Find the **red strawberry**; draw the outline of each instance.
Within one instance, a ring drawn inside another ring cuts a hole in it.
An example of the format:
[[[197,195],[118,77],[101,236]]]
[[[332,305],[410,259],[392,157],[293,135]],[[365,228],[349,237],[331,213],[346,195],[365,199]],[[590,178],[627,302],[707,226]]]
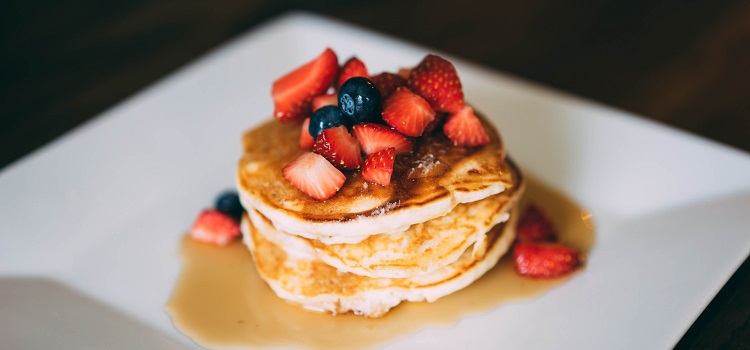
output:
[[[364,123],[353,126],[353,131],[360,144],[362,151],[366,154],[371,154],[380,151],[384,149],[394,147],[396,154],[409,153],[413,151],[413,145],[410,139],[397,131],[387,126],[373,123]]]
[[[337,168],[350,170],[359,169],[362,163],[362,159],[360,146],[358,142],[348,131],[345,125],[341,125],[336,127],[325,129],[320,133],[316,139],[314,146],[314,152],[321,155],[331,162]]]
[[[465,106],[457,112],[448,116],[447,120],[443,126],[443,130],[445,134],[455,145],[466,146],[478,146],[488,144],[490,140],[481,123],[474,113],[472,107]]]
[[[557,234],[548,216],[535,204],[530,204],[521,218],[517,228],[517,240],[520,242],[553,242],[557,240]]]
[[[464,104],[464,97],[461,84],[454,66],[446,60],[438,56],[432,55],[427,55],[410,73],[408,78],[407,85],[413,92],[419,95],[429,102],[430,106],[436,111],[443,112],[457,112]]]
[[[336,86],[340,88],[343,83],[350,78],[359,76],[369,78],[369,75],[366,67],[362,61],[355,57],[352,57],[346,62],[341,69],[338,77]]]
[[[398,87],[383,103],[382,117],[385,122],[403,134],[409,136],[421,136],[425,128],[435,117],[435,112],[425,100],[405,87]]]
[[[199,241],[220,246],[224,246],[240,236],[240,228],[238,223],[230,216],[215,209],[208,209],[201,212],[194,223],[189,233],[190,237]]]
[[[312,149],[313,145],[315,141],[309,132],[309,128],[310,118],[308,117],[303,121],[299,139],[299,144],[301,149],[308,150]]]
[[[367,181],[380,184],[384,186],[389,185],[393,171],[396,153],[395,148],[391,147],[371,154],[366,159],[362,171],[362,178]]]
[[[293,161],[286,165],[282,170],[282,174],[292,185],[312,198],[319,200],[324,200],[329,198],[336,194],[338,190],[342,187],[346,179],[345,175],[333,166],[330,162],[320,155],[310,152],[305,152]]]
[[[371,79],[380,92],[382,97],[385,98],[395,91],[397,87],[406,85],[406,79],[398,75],[390,73],[384,72],[379,74],[372,77]]]
[[[540,278],[550,278],[560,276],[569,273],[580,264],[580,255],[578,251],[574,249],[558,243],[518,243],[514,246],[513,253],[516,271],[521,275],[529,277]]]
[[[337,94],[326,94],[322,95],[315,96],[312,100],[312,113],[318,109],[329,105],[336,106],[338,105]]]
[[[337,57],[331,49],[326,49],[322,54],[313,60],[288,73],[274,82],[272,88],[272,95],[274,102],[274,115],[279,121],[286,122],[290,121],[297,122],[308,116],[311,112],[311,104],[312,98],[325,92],[335,79],[338,68],[338,62]]]

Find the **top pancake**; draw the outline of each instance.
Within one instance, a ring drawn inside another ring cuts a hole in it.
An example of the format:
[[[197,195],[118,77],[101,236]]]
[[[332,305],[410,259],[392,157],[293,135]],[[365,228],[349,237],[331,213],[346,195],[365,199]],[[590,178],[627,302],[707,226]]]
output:
[[[282,175],[282,168],[305,151],[298,146],[300,126],[271,120],[248,132],[243,137],[244,154],[239,162],[237,180],[241,201],[245,207],[256,209],[271,221],[279,230],[328,243],[356,243],[374,234],[400,232],[412,225],[444,215],[459,204],[473,202],[501,192],[513,184],[509,165],[504,162],[505,153],[500,137],[493,126],[480,116],[491,143],[481,147],[455,147],[439,129],[428,135],[416,139],[414,153],[397,156],[390,185],[384,186],[370,184],[363,180],[359,172],[345,172],[347,179],[340,191],[334,196],[324,201],[312,199],[291,185]]]

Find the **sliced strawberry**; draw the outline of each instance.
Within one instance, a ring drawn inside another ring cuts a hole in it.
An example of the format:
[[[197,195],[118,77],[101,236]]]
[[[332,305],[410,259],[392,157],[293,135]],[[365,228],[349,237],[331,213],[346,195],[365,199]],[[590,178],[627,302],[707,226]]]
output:
[[[385,122],[400,132],[405,135],[414,137],[422,135],[426,126],[435,119],[435,112],[425,100],[405,87],[398,87],[383,103],[382,117]]]
[[[308,117],[303,121],[299,139],[299,144],[301,149],[308,150],[312,149],[315,141],[309,132],[309,128],[310,118]]]
[[[310,152],[305,152],[293,161],[286,165],[282,170],[282,174],[292,185],[312,198],[319,200],[324,200],[329,198],[336,194],[338,190],[342,187],[346,179],[345,175],[333,166],[330,162],[320,155]]]
[[[580,255],[577,250],[558,243],[517,243],[514,247],[513,254],[516,271],[521,275],[529,277],[540,278],[549,278],[561,276],[571,272],[580,264]]]
[[[526,209],[518,224],[517,231],[517,240],[520,242],[553,242],[557,240],[557,233],[554,228],[550,219],[536,204],[530,204]]]
[[[312,100],[312,113],[318,109],[328,105],[337,106],[338,104],[337,94],[325,94],[316,96]]]
[[[408,78],[407,85],[412,91],[425,99],[435,111],[452,113],[458,111],[464,104],[464,97],[461,84],[454,66],[446,60],[438,56],[432,55],[427,55],[410,73]]]
[[[371,154],[366,159],[362,171],[362,178],[367,181],[380,184],[384,186],[389,185],[393,171],[396,153],[395,148],[391,147]]]
[[[312,98],[325,92],[335,79],[338,69],[338,62],[337,57],[331,49],[326,49],[320,56],[281,77],[272,84],[272,95],[274,102],[274,116],[281,122],[297,122],[308,116],[311,112],[311,104]]]
[[[353,126],[353,131],[355,136],[359,142],[363,152],[368,155],[384,149],[393,147],[396,154],[409,153],[413,151],[413,144],[411,140],[393,128],[379,124],[371,123],[364,123]]]
[[[313,148],[315,153],[320,154],[338,168],[350,170],[359,169],[362,163],[362,159],[360,146],[358,142],[348,131],[345,125],[341,125],[336,127],[325,129],[319,134],[315,141]]]
[[[366,67],[363,62],[356,57],[352,57],[343,65],[341,69],[338,77],[336,86],[340,88],[343,83],[350,78],[359,76],[364,77],[369,79],[369,75]]]
[[[397,71],[399,72],[396,74],[405,79],[408,79],[410,74],[413,69],[414,68],[401,68]]]
[[[406,79],[398,75],[391,73],[384,72],[379,74],[372,77],[372,81],[380,92],[382,97],[385,98],[395,91],[397,87],[406,85]]]
[[[474,113],[472,107],[465,106],[457,112],[448,116],[447,120],[443,126],[443,130],[445,134],[455,145],[466,146],[478,146],[488,144],[490,140],[481,123]]]
[[[200,213],[189,232],[190,237],[199,241],[220,246],[225,246],[236,238],[240,237],[240,228],[238,223],[230,216],[215,209],[207,209]]]

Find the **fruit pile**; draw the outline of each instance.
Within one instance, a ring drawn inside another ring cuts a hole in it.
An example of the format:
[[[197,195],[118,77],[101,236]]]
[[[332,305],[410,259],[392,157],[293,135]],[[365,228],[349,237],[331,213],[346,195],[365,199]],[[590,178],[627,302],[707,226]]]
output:
[[[462,86],[454,66],[443,58],[428,54],[414,69],[402,69],[395,73],[384,72],[371,77],[363,61],[353,56],[340,67],[335,53],[327,48],[320,56],[281,77],[273,83],[274,117],[280,121],[302,123],[299,144],[305,152],[284,167],[282,174],[292,185],[314,199],[325,200],[336,194],[346,180],[345,171],[361,171],[362,179],[386,187],[390,182],[395,160],[398,155],[413,152],[415,139],[429,133],[439,127],[456,147],[474,147],[488,144],[490,139],[471,107],[465,104]]]
[[[516,271],[523,276],[535,278],[552,278],[568,274],[581,264],[582,257],[576,249],[564,245],[558,242],[558,235],[549,217],[534,203],[527,207],[517,227],[517,239],[513,248],[513,256]]]
[[[202,242],[220,246],[224,246],[241,236],[239,223],[244,210],[240,202],[238,194],[233,191],[226,191],[218,196],[216,200],[213,208],[203,210],[196,219],[189,233],[190,237],[194,239]]]

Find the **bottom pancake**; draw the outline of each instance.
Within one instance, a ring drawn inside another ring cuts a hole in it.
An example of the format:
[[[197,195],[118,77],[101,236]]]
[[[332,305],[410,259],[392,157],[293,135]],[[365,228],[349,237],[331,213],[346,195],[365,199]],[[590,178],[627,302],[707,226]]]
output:
[[[340,271],[295,246],[293,240],[284,243],[283,249],[275,243],[266,239],[250,221],[246,213],[243,217],[242,228],[244,241],[251,251],[258,273],[280,298],[300,305],[307,309],[335,314],[349,312],[370,317],[381,317],[392,308],[405,300],[414,302],[425,301],[431,302],[466,287],[493,267],[514,241],[517,216],[514,209],[507,222],[495,226],[486,234],[486,238],[475,243],[476,247],[467,249],[457,261],[430,273],[401,278],[373,278]],[[274,229],[272,225],[262,230]]]

